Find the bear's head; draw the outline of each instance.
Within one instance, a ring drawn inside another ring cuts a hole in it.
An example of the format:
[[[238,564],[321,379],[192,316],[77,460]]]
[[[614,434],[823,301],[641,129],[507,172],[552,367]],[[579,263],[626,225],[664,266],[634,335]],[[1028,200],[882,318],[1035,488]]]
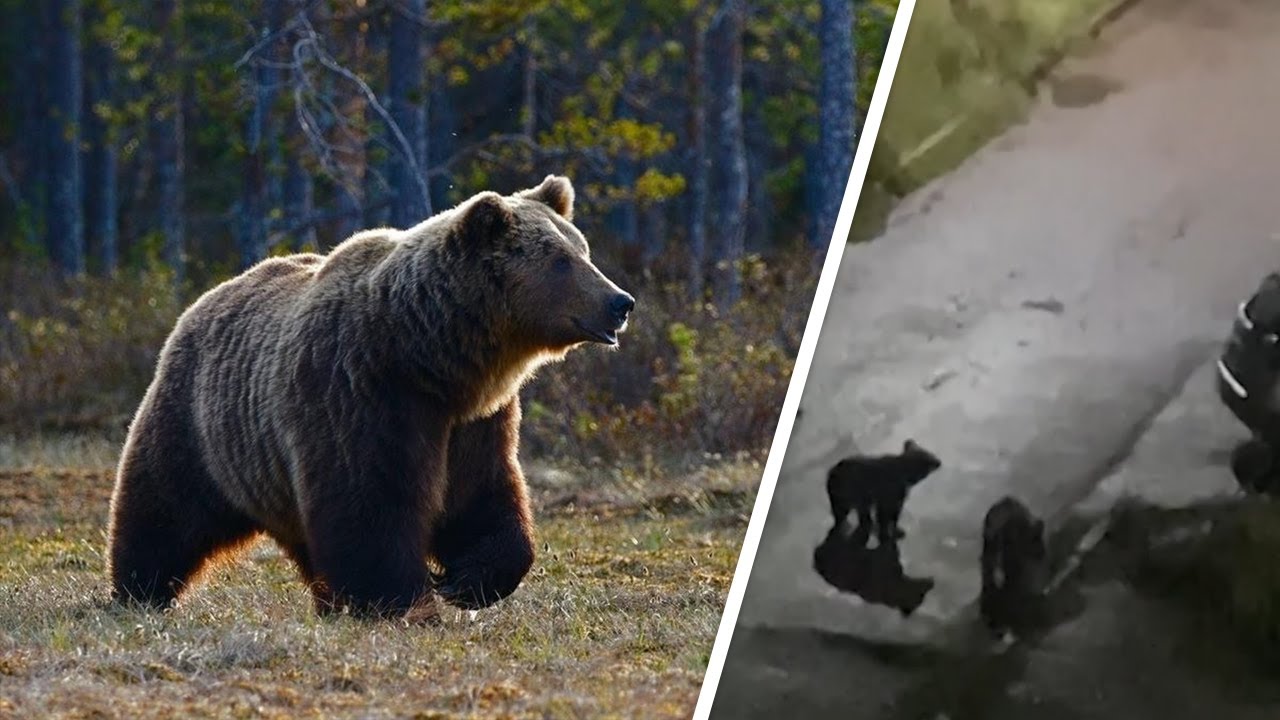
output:
[[[914,439],[909,439],[904,442],[901,455],[903,463],[907,466],[909,475],[912,483],[918,482],[933,473],[941,467],[941,461],[937,456],[917,443]]]
[[[572,222],[575,192],[568,178],[550,175],[538,186],[505,197],[493,192],[481,192],[459,208],[461,233],[459,239],[473,251],[481,251],[485,270],[497,278],[505,297],[504,318],[511,334],[524,346],[556,354],[587,341],[616,347],[619,333],[624,331],[636,300],[610,280],[593,264],[585,237]]]

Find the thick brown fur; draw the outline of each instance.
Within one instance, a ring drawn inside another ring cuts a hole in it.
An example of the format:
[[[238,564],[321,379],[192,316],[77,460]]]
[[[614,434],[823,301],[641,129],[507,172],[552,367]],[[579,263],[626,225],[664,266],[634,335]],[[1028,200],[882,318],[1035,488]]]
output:
[[[532,516],[518,457],[519,389],[537,367],[588,341],[613,345],[635,301],[594,268],[583,235],[572,224],[573,188],[565,178],[548,177],[540,186],[508,197],[487,191],[406,231],[383,229],[358,233],[325,256],[306,254],[268,260],[207,292],[183,314],[162,351],[155,376],[132,423],[124,448],[111,507],[109,560],[113,597],[160,608],[171,604],[210,558],[264,532],[277,540],[311,586],[320,612],[346,607],[359,614],[403,614],[433,601],[433,590],[458,607],[483,608],[513,593],[533,563]]]

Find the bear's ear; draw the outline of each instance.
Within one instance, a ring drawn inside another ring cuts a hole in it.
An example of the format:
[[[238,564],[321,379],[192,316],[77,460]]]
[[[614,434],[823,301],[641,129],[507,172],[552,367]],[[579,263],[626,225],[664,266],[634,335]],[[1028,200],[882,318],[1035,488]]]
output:
[[[463,230],[461,234],[470,241],[483,243],[492,241],[509,233],[515,222],[513,210],[503,197],[493,191],[484,191],[473,197],[462,211],[461,225]]]
[[[573,217],[573,209],[575,198],[575,191],[568,177],[553,175],[548,175],[538,187],[519,192],[516,196],[538,201],[550,207],[558,214],[571,221]]]
[[[918,453],[921,449],[914,439],[909,439],[904,442],[902,450],[903,454],[913,454]]]

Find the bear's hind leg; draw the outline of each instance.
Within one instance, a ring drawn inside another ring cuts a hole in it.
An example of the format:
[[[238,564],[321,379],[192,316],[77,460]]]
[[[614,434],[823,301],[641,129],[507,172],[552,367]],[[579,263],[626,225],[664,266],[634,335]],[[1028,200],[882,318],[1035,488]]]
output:
[[[359,517],[348,508],[327,508],[312,515],[310,548],[316,574],[310,582],[318,614],[327,615],[347,609],[354,615],[364,617],[391,617],[403,615],[422,602],[430,592],[424,546],[425,534],[419,514],[407,507],[394,507],[382,502],[377,518]]]
[[[431,597],[428,567],[428,544],[443,505],[449,423],[444,417],[435,420],[410,427],[368,423],[345,444],[340,454],[321,444],[301,459],[303,509],[307,555],[321,592],[316,596],[321,614],[347,609],[353,615],[365,617],[405,617]],[[429,418],[430,413],[414,407],[402,414]]]
[[[210,558],[249,540],[259,530],[251,520],[231,506],[214,488],[211,478],[189,455],[179,452],[141,452],[133,445],[123,461],[112,501],[109,556],[112,597],[116,602],[133,602],[157,609],[167,608]]]

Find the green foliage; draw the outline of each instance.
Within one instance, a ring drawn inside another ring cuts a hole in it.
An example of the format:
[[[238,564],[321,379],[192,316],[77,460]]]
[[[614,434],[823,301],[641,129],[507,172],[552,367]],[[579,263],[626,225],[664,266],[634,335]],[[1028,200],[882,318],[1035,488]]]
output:
[[[669,328],[669,339],[676,356],[673,371],[658,380],[658,386],[662,391],[658,398],[660,409],[667,414],[674,416],[686,415],[694,408],[703,374],[703,364],[699,355],[697,331],[680,322],[675,322]]]
[[[649,168],[635,180],[635,196],[639,199],[647,201],[664,201],[675,197],[684,192],[687,182],[684,176],[677,174],[667,175],[654,168]]]
[[[860,3],[855,18],[855,43],[857,56],[858,84],[858,106],[864,113],[870,102],[880,70],[889,33],[892,27],[897,5],[897,0],[877,0],[873,2]]]
[[[429,125],[446,124],[451,131],[431,141],[436,211],[484,189],[515,190],[554,172],[572,175],[579,193],[578,220],[602,266],[642,298],[642,307],[620,353],[579,352],[530,388],[528,416],[530,447],[587,457],[634,458],[660,447],[672,457],[760,450],[768,443],[812,291],[810,258],[790,256],[806,235],[806,151],[817,138],[817,0],[750,3],[744,37],[744,114],[751,167],[762,169],[750,211],[769,234],[749,241],[765,257],[742,260],[744,298],[737,307],[716,309],[688,295],[687,201],[690,183],[691,47],[714,7],[697,0],[443,1],[430,3],[424,70],[431,93]],[[128,0],[88,0],[100,11],[85,36],[108,41],[115,65],[117,94],[91,110],[107,120],[119,148],[120,258],[128,270],[115,280],[88,281],[75,290],[89,305],[63,304],[41,265],[44,250],[18,239],[39,236],[40,213],[24,210],[0,222],[0,257],[10,262],[13,292],[0,319],[0,356],[20,385],[0,390],[0,409],[54,417],[96,406],[126,414],[136,402],[167,327],[194,291],[227,276],[237,264],[236,236],[245,181],[246,121],[252,106],[255,61],[245,54],[264,30],[263,5],[184,0],[174,30],[157,28],[151,4]],[[315,211],[333,218],[343,187],[367,204],[385,199],[386,183],[376,179],[394,152],[383,140],[384,125],[352,81],[312,60],[281,69],[272,113],[280,134],[267,158],[265,221],[270,229],[269,253],[287,253],[292,239],[281,231],[293,222],[279,195],[286,157],[301,152],[302,166],[315,174]],[[154,307],[148,303],[161,282],[162,237],[156,225],[152,120],[181,107],[185,114],[184,216],[190,286]],[[321,49],[385,97],[387,3],[330,1],[306,4]],[[866,98],[897,2],[876,0],[856,5],[859,69]],[[640,210],[641,248],[624,247],[605,214],[632,204]],[[164,32],[181,33],[175,63],[156,63]],[[323,220],[317,227],[320,252],[340,241],[338,220]],[[0,149],[13,146],[11,111],[0,107]],[[300,111],[312,112],[309,138],[296,133]],[[12,32],[0,34],[3,59],[15,57]],[[354,224],[377,222],[370,211]]]
[[[182,308],[172,288],[172,277],[166,270],[130,273],[115,279],[85,279],[66,284],[56,281],[50,274],[21,267],[3,267],[4,289],[0,296],[7,313],[0,320],[0,417],[21,422],[24,427],[46,423],[111,423],[132,410],[149,380],[158,351]]]
[[[572,354],[564,364],[545,369],[525,393],[525,443],[531,452],[621,466],[654,457],[662,468],[681,470],[701,462],[705,454],[758,456],[768,449],[815,283],[805,255],[774,265],[753,256],[743,261],[744,297],[738,305],[722,313],[710,305],[690,305],[681,286],[643,283],[633,289],[645,306],[622,339],[622,351],[610,352],[589,348]],[[133,411],[153,373],[156,355],[186,302],[173,292],[171,275],[164,269],[125,273],[115,279],[85,279],[64,287],[46,273],[19,266],[5,268],[7,317],[0,318],[0,417],[22,419],[21,426],[62,425],[113,426]],[[226,275],[227,268],[210,270],[216,276]]]
[[[1280,549],[1280,514],[1274,506],[1258,504],[1244,507],[1215,524],[1213,531],[1192,552],[1192,558],[1174,578],[1174,584],[1182,590],[1182,595],[1213,619],[1214,624],[1229,630],[1271,664],[1280,660],[1280,567],[1274,560]]]
[[[456,201],[482,189],[516,188],[553,170],[572,174],[581,187],[584,210],[637,201],[665,213],[666,245],[679,246],[686,235],[681,201],[687,193],[688,127],[691,96],[689,53],[694,29],[705,26],[712,6],[692,0],[673,2],[445,0],[428,4],[431,25],[425,55],[426,86],[447,89],[447,103],[430,111],[432,118],[451,116],[457,131],[436,152],[453,157],[447,172],[449,190],[436,204]],[[115,68],[116,94],[89,110],[106,119],[118,147],[121,172],[121,256],[138,267],[152,256],[147,236],[154,228],[156,178],[147,153],[152,120],[182,109],[186,113],[185,196],[190,257],[197,263],[234,265],[237,201],[242,191],[246,117],[251,107],[255,62],[243,62],[264,26],[263,5],[183,0],[173,29],[157,28],[152,5],[134,0],[85,0],[96,12],[84,29],[86,38],[107,42]],[[750,5],[745,36],[745,112],[759,117],[749,122],[748,149],[756,155],[771,207],[752,210],[768,214],[772,237],[755,240],[757,248],[791,247],[805,232],[803,156],[816,137],[817,23],[821,17],[816,0],[783,0]],[[299,126],[295,98],[320,104],[315,135],[334,145],[323,159],[309,142],[291,142],[283,153],[305,153],[304,165],[318,174],[336,174],[318,187],[316,206],[332,210],[338,186],[386,191],[384,185],[364,179],[387,162],[388,147],[377,139],[384,127],[349,82],[313,63],[305,68],[281,68],[273,114],[281,131]],[[324,50],[384,95],[386,3],[331,1],[306,6]],[[861,100],[867,100],[897,1],[856,3]],[[279,152],[268,163],[270,205],[263,210],[273,234],[287,225],[277,187],[284,170]],[[0,63],[16,63],[26,38],[0,31]],[[518,80],[525,58],[534,60],[534,108],[527,107]],[[165,33],[180,33],[176,63],[156,62]],[[0,112],[0,148],[20,141],[10,134],[17,116],[7,108]],[[534,122],[533,144],[508,141],[528,120]],[[12,73],[4,72],[0,101],[13,98]],[[33,228],[0,222],[5,239]],[[597,236],[603,225],[584,212],[587,234]],[[323,248],[343,239],[320,227]],[[18,2],[5,0],[10,15],[17,14]]]
[[[879,219],[859,211],[853,239],[865,239],[878,230],[892,205],[893,196],[901,197],[953,168],[1022,115],[1031,101],[1031,76],[1037,67],[1078,39],[1101,10],[1116,4],[1114,0],[1082,0],[1057,3],[1034,0],[973,0],[965,3],[923,2],[916,6],[902,55],[911,61],[899,64],[867,180],[867,189],[876,188],[882,199],[877,208]],[[870,84],[864,81],[859,94],[870,92]],[[920,152],[928,140],[928,150]]]

